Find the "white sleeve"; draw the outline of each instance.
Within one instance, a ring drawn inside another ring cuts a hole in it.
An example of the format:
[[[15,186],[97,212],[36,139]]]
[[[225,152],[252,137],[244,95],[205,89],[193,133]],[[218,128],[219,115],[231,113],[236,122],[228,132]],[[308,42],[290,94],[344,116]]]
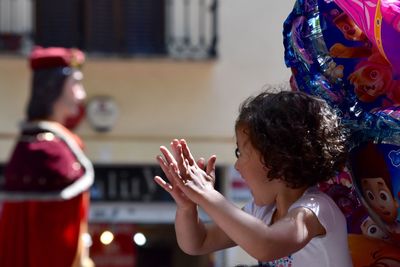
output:
[[[291,209],[299,207],[309,208],[317,217],[322,226],[324,227],[327,232],[330,232],[330,229],[334,229],[337,226],[346,222],[344,216],[331,198],[327,195],[321,192],[316,194],[308,194],[304,196],[291,207]]]
[[[254,202],[252,198],[250,201],[245,204],[246,205],[242,207],[242,210],[249,214],[252,214],[253,216],[254,212]]]

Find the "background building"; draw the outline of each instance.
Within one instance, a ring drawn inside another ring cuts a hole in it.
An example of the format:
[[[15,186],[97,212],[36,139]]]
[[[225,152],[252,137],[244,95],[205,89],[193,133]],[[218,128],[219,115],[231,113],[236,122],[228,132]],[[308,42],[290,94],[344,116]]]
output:
[[[234,186],[231,169],[234,159],[235,142],[233,125],[238,113],[238,106],[248,96],[257,93],[265,87],[287,82],[290,74],[283,61],[282,24],[294,4],[292,0],[273,1],[257,0],[113,0],[65,0],[61,1],[43,0],[0,0],[0,163],[6,162],[18,131],[18,125],[24,116],[24,109],[29,93],[30,72],[27,64],[26,55],[33,45],[78,47],[87,52],[87,61],[84,67],[84,84],[88,94],[87,117],[77,131],[86,143],[86,152],[96,166],[96,184],[94,188],[91,215],[95,238],[107,229],[115,232],[115,237],[143,231],[148,241],[147,245],[121,250],[119,262],[108,259],[120,248],[109,246],[107,250],[94,248],[103,262],[114,262],[104,266],[125,266],[131,264],[129,256],[124,262],[124,255],[135,254],[136,266],[147,266],[156,253],[164,258],[164,265],[154,261],[153,266],[193,266],[193,258],[184,256],[175,246],[173,227],[174,205],[156,186],[151,179],[158,170],[155,160],[160,145],[167,145],[173,137],[187,138],[195,155],[207,157],[213,153],[217,154],[220,177],[219,188],[234,199],[240,205],[246,198],[240,189]],[[207,261],[213,261],[215,266],[233,266],[239,262],[249,263],[246,255],[239,249],[231,249],[225,252],[195,259],[199,266],[209,266]]]

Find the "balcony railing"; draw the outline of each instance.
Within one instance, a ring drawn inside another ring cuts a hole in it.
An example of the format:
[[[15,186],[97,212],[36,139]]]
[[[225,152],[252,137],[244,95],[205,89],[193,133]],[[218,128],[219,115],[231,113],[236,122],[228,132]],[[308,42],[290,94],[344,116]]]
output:
[[[27,44],[26,42],[29,41],[29,36],[32,31],[33,20],[32,15],[32,0],[0,0],[0,51],[18,51],[25,48]]]
[[[200,59],[215,58],[217,54],[217,22],[218,4],[217,0],[56,0],[0,0],[0,52],[12,52],[17,53],[30,51],[31,45],[77,47],[92,55],[140,57],[169,57],[183,59]]]
[[[191,58],[194,57],[202,58],[207,57],[216,57],[217,53],[216,49],[217,39],[217,10],[218,4],[216,0],[167,0],[166,5],[167,18],[166,25],[166,41],[169,54],[175,57]]]

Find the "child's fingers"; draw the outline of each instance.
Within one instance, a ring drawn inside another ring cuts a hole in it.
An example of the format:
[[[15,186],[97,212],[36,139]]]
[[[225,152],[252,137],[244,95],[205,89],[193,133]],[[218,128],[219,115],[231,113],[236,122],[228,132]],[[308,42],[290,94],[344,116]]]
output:
[[[187,140],[182,139],[181,138],[180,143],[182,147],[182,152],[185,158],[188,159],[189,164],[191,165],[195,164],[195,160],[192,154],[191,153],[186,141]]]
[[[179,171],[176,165],[175,165],[171,163],[169,166],[169,172],[171,176],[175,183],[174,184],[178,185],[180,188],[185,187],[187,181],[184,179],[179,175]]]
[[[174,157],[170,151],[164,146],[162,146],[161,145],[160,150],[165,158],[165,160],[169,166],[170,163],[175,163],[176,161]]]
[[[171,150],[173,155],[174,161],[171,161],[172,163],[176,163],[177,167],[178,166],[180,176],[181,175],[185,175],[186,171],[186,167],[184,164],[184,158],[182,153],[182,149],[181,145],[177,139],[174,139],[171,143]]]
[[[216,162],[216,156],[214,155],[212,155],[209,159],[207,164],[206,171],[207,174],[212,177],[215,178]]]
[[[179,158],[180,154],[177,148],[180,144],[178,140],[179,139],[173,139],[170,144],[171,150],[175,159]]]
[[[161,177],[157,176],[155,176],[154,179],[155,182],[166,191],[167,191],[178,205],[188,201],[186,197],[182,192],[181,190],[174,190],[175,188],[170,184],[164,181]]]
[[[178,165],[181,157],[182,157],[181,146],[178,140],[177,139],[173,139],[170,145],[172,153],[174,158],[178,163]]]
[[[201,159],[200,157],[197,161],[197,165],[200,169],[205,170],[206,166],[205,159],[201,157]]]
[[[155,182],[159,185],[165,190],[166,190],[166,191],[171,193],[171,192],[173,189],[173,187],[168,183],[164,181],[161,177],[157,176],[155,176],[154,179]]]
[[[165,173],[165,169],[168,165],[167,163],[161,155],[157,155],[156,159],[160,166],[163,170]]]
[[[159,165],[169,181],[171,183],[173,182],[173,178],[172,180],[169,169],[169,165],[164,159],[162,156],[158,155],[156,158],[159,164]]]
[[[176,143],[174,143],[175,147],[174,148],[175,153],[175,157],[177,164],[177,166],[179,170],[179,174],[182,175],[184,175],[188,172],[186,171],[187,165],[185,165],[183,152],[182,151],[182,147],[180,143],[176,140]]]
[[[195,178],[195,174],[194,169],[198,169],[198,166],[190,166],[189,160],[187,159],[185,159],[185,163],[188,167],[188,171],[187,169],[189,175],[191,178],[192,180],[193,178],[194,176]]]

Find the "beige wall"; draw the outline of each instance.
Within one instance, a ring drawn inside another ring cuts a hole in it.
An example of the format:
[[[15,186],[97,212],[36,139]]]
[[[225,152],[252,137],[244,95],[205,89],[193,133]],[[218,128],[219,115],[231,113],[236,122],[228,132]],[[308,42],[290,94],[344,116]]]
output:
[[[281,34],[283,21],[293,6],[292,1],[238,0],[221,0],[220,4],[219,23],[219,57],[216,61],[196,62],[161,59],[142,60],[134,59],[109,59],[89,58],[84,68],[85,78],[84,84],[88,92],[88,96],[107,95],[114,97],[119,107],[120,115],[113,131],[105,134],[97,134],[84,122],[78,130],[85,140],[89,157],[97,162],[153,163],[160,144],[167,144],[172,137],[183,137],[191,141],[193,150],[197,155],[207,156],[211,153],[217,154],[221,163],[233,163],[234,134],[233,127],[239,103],[248,96],[261,90],[265,85],[286,82],[289,76],[289,72],[284,65],[282,39]],[[18,122],[22,120],[29,87],[29,71],[24,58],[1,55],[0,60],[0,121],[0,162],[7,159],[17,128]]]

